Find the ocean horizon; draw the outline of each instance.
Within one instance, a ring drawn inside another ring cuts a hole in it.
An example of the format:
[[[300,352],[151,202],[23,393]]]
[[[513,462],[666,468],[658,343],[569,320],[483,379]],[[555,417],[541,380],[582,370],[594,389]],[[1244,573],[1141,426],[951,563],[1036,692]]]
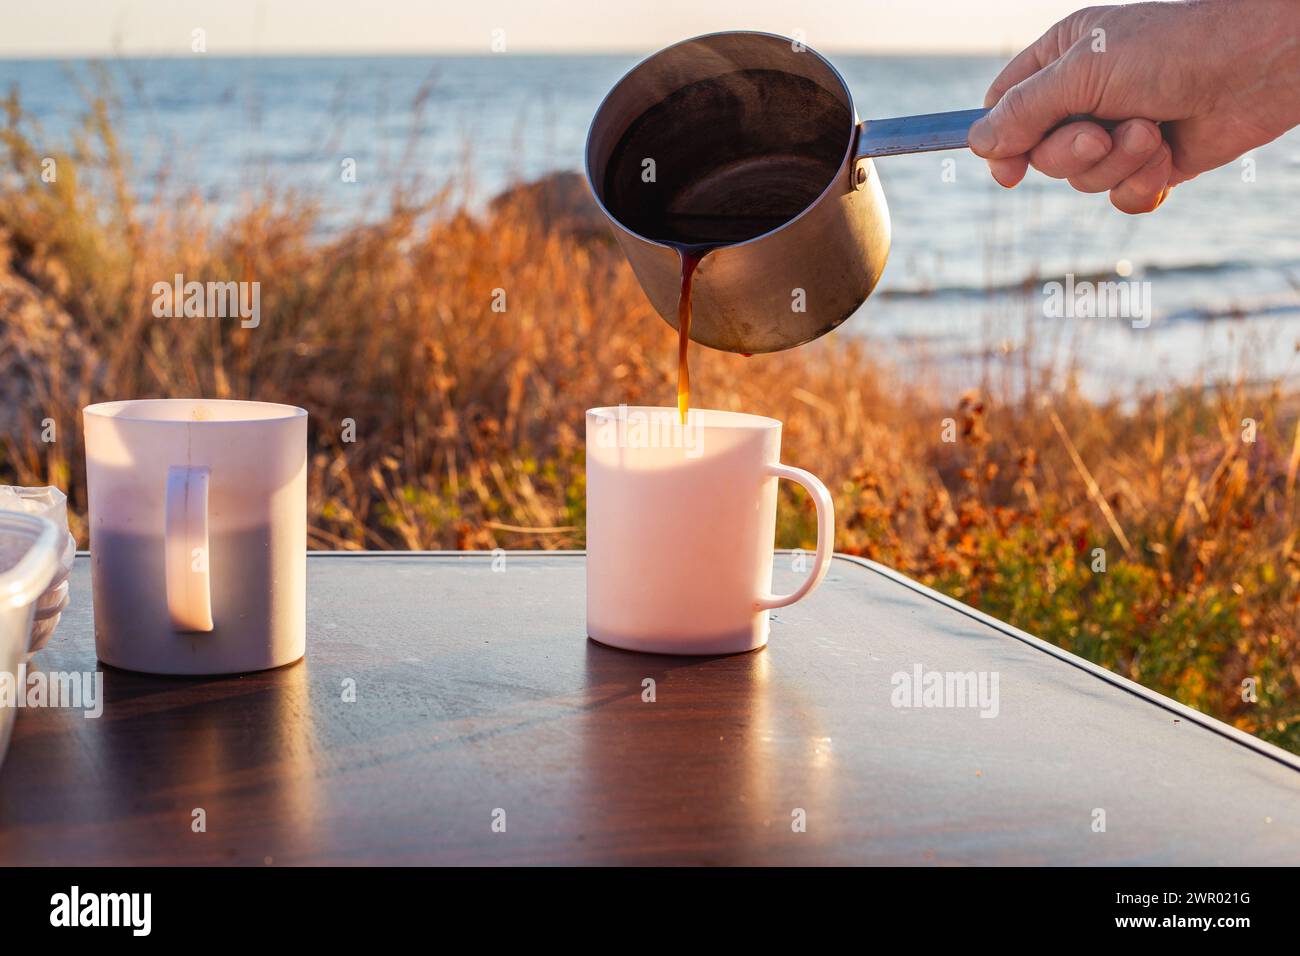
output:
[[[893,360],[924,354],[929,363],[972,371],[996,356],[1033,348],[1037,362],[1081,362],[1085,383],[1093,393],[1224,378],[1267,379],[1292,374],[1300,363],[1300,239],[1288,210],[1300,185],[1300,130],[1176,189],[1156,214],[1130,218],[1113,209],[1104,196],[1085,196],[1033,172],[1015,191],[997,186],[980,160],[964,150],[889,158],[876,162],[891,212],[894,248],[881,286],[844,333],[867,337]],[[431,191],[447,187],[473,211],[506,188],[559,172],[580,172],[587,124],[607,90],[642,57],[631,53],[391,54],[0,59],[0,88],[16,90],[24,107],[41,124],[38,140],[53,153],[65,147],[94,95],[110,96],[119,135],[132,164],[131,186],[146,203],[165,190],[193,190],[217,219],[234,215],[250,196],[289,191],[320,204],[322,239],[387,214],[395,186]],[[853,90],[860,119],[976,107],[1005,59],[995,55],[828,53]],[[1142,283],[1152,305],[1149,326],[1108,318],[1054,318],[1043,311],[1045,285],[1069,277]],[[355,183],[339,175],[345,160],[356,166]]]

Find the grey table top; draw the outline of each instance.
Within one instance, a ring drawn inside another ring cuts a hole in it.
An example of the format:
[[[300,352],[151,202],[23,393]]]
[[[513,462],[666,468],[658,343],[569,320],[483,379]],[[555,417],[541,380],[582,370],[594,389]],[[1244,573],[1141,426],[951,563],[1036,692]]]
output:
[[[730,658],[639,656],[584,639],[584,557],[553,554],[508,554],[500,571],[488,554],[314,554],[309,561],[308,653],[305,661],[274,671],[234,678],[169,679],[104,669],[107,704],[99,720],[55,708],[20,712],[8,761],[0,770],[0,863],[574,863],[1235,864],[1300,863],[1300,760],[867,563],[841,556],[811,598],[776,613],[768,649]],[[997,716],[982,717],[980,707],[903,707],[896,674],[911,674],[997,674]],[[72,578],[73,605],[36,666],[47,671],[95,669],[88,560],[79,557]],[[777,588],[790,588],[797,577],[778,559]],[[202,808],[207,830],[194,833],[194,810]]]

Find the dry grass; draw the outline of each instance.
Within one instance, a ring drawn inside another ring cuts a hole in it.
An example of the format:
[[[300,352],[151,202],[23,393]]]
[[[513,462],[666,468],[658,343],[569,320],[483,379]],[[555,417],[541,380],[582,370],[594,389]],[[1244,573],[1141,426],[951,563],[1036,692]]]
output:
[[[310,536],[312,546],[326,548],[521,548],[582,546],[584,518],[582,411],[598,403],[670,404],[674,393],[674,333],[654,315],[613,243],[522,194],[481,219],[465,215],[442,195],[418,202],[398,196],[394,214],[321,242],[312,205],[284,196],[250,203],[233,221],[214,227],[198,202],[174,196],[143,209],[133,198],[105,110],[92,116],[86,136],[58,159],[58,181],[44,183],[29,124],[12,101],[3,141],[6,184],[0,200],[0,481],[67,487],[83,545],[85,496],[79,408],[96,400],[171,396],[252,398],[301,404],[311,412]],[[1127,407],[1091,404],[1070,389],[1017,402],[930,393],[875,366],[851,337],[835,334],[803,350],[751,359],[712,353],[695,357],[697,404],[772,415],[786,421],[784,457],[823,476],[838,498],[839,549],[870,556],[1143,683],[1294,750],[1300,750],[1300,553],[1296,536],[1300,428],[1289,396],[1237,386],[1156,394]],[[246,331],[234,320],[153,318],[151,286],[180,272],[188,278],[260,281],[262,325]],[[815,534],[807,500],[784,488],[779,544],[807,547]],[[1242,700],[1247,677],[1259,680],[1258,702]],[[40,441],[43,420],[54,420],[59,441]],[[507,312],[492,312],[494,289],[505,289]],[[1259,422],[1255,442],[1243,441],[1244,418]],[[355,421],[356,441],[342,440],[347,419]]]

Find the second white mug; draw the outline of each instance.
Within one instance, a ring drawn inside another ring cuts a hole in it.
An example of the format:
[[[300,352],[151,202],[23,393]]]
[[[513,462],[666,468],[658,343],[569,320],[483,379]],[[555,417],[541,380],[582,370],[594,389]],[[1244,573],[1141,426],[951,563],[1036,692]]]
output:
[[[676,409],[620,406],[588,410],[586,417],[587,533],[587,633],[597,642],[635,651],[693,655],[740,653],[764,646],[769,638],[769,610],[792,604],[812,591],[827,573],[834,542],[834,507],[826,487],[810,473],[780,463],[781,422],[770,418],[733,412],[692,409],[683,427]],[[804,486],[817,508],[818,534],[816,555],[808,578],[790,595],[771,594],[778,479],[786,478]]]

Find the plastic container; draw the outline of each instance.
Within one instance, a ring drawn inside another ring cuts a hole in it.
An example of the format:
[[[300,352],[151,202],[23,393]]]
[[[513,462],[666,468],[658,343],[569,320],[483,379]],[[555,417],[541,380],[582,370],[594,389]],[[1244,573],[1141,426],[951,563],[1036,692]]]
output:
[[[25,513],[0,511],[0,672],[9,675],[6,679],[14,693],[24,693],[26,688],[18,686],[19,666],[28,657],[31,628],[38,600],[61,569],[60,554],[66,533],[48,519]],[[17,708],[7,699],[0,708],[0,763],[7,749]]]
[[[69,588],[68,579],[75,557],[75,540],[67,530],[68,526],[65,494],[56,487],[30,487],[0,486],[0,512],[18,512],[50,519],[62,535],[60,550],[60,569],[37,601],[27,655],[28,660],[48,642],[69,602]]]

